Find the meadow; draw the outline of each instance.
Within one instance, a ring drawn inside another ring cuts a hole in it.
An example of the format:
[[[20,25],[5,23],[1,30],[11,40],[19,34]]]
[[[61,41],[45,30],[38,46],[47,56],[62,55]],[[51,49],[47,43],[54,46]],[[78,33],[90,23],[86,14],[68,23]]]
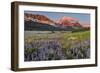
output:
[[[69,31],[24,31],[24,45],[25,43],[24,48],[24,61],[40,61],[55,60],[63,60],[67,59],[65,60],[74,59],[85,59],[90,58],[90,31],[88,30],[86,31],[73,32]]]

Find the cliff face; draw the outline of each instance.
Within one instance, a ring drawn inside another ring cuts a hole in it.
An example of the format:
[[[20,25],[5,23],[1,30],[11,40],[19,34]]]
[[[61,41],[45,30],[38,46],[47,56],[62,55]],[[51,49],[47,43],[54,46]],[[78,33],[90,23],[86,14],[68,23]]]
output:
[[[57,20],[57,23],[63,26],[64,27],[69,26],[71,26],[74,27],[72,26],[81,27],[81,24],[77,21],[79,20],[69,17],[65,16]]]
[[[47,17],[43,15],[35,14],[25,14],[24,16],[24,20],[27,21],[31,21],[29,20],[34,21],[40,23],[45,23],[46,24],[53,25],[55,23]]]

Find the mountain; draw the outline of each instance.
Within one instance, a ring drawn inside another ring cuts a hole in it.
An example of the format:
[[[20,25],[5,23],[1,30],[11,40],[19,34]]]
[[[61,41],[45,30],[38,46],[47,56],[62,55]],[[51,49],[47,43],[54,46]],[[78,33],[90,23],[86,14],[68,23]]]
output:
[[[71,31],[77,29],[84,29],[85,28],[86,30],[87,27],[82,25],[82,23],[81,25],[77,19],[65,16],[61,18],[60,18],[56,21],[51,20],[51,19],[44,15],[36,14],[30,14],[26,13],[25,12],[24,17],[25,27],[24,25],[25,30],[36,30],[51,31],[63,31],[61,30],[67,31]]]
[[[65,16],[61,18],[56,21],[56,23],[60,24],[60,26],[65,27],[69,26],[74,27],[81,27],[81,24],[77,21],[79,20],[69,17]]]
[[[54,26],[54,21],[53,21],[46,16],[38,14],[29,14],[25,13],[24,18],[25,21],[32,21],[40,23],[42,23]]]
[[[55,26],[55,25],[54,21],[53,21],[47,17],[43,15],[35,14],[29,14],[25,13],[24,17],[25,27],[24,25],[25,30],[41,30],[45,31],[46,30],[50,31],[55,30],[55,31],[62,30],[61,28]]]
[[[82,24],[82,28],[86,29],[90,29],[90,24]]]

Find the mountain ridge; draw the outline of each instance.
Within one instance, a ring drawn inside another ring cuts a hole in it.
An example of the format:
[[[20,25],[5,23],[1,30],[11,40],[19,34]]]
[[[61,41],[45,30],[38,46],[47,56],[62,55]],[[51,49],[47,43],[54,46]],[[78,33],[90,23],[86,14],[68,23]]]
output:
[[[83,25],[79,23],[80,22],[76,19],[71,17],[65,16],[64,16],[61,18],[60,18],[56,21],[51,20],[50,18],[44,15],[36,14],[31,14],[25,13],[24,16],[25,25],[25,29],[27,30],[30,28],[34,30],[36,27],[37,29],[40,28],[43,30],[43,29],[48,30],[67,30],[68,28],[68,31],[70,27],[70,30],[73,30],[73,28],[76,29],[74,27],[82,28],[87,29],[87,28],[90,29],[90,25],[87,26],[83,24]],[[28,29],[26,29],[27,27]]]

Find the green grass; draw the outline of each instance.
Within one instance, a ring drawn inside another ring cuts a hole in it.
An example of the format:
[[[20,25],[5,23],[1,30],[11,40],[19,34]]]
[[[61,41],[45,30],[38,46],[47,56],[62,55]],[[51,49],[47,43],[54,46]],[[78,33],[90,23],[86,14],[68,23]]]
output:
[[[85,31],[81,32],[76,32],[67,34],[65,33],[64,32],[63,39],[74,40],[78,40],[82,41],[90,37],[90,32],[88,31]]]
[[[78,43],[90,38],[90,31],[86,31],[76,32],[61,32],[55,31],[55,33],[47,33],[43,34],[31,33],[33,34],[26,33],[26,30],[25,32],[25,43],[29,43],[36,40],[51,40],[51,39],[59,41],[62,46],[62,48],[69,48],[72,44],[73,43]],[[32,32],[31,30],[30,32]],[[43,30],[42,32],[44,32]]]
[[[49,34],[48,33],[44,34],[35,34],[37,33],[29,34],[25,33],[25,40],[37,40],[42,39],[46,40],[52,38],[57,38],[67,40],[75,40],[76,39],[81,41],[85,39],[90,37],[90,31],[85,31],[81,32],[72,32],[74,33],[70,32],[71,33],[67,32],[61,33],[55,33],[57,32]],[[32,32],[31,30],[30,32]],[[43,30],[42,32],[44,32]]]

